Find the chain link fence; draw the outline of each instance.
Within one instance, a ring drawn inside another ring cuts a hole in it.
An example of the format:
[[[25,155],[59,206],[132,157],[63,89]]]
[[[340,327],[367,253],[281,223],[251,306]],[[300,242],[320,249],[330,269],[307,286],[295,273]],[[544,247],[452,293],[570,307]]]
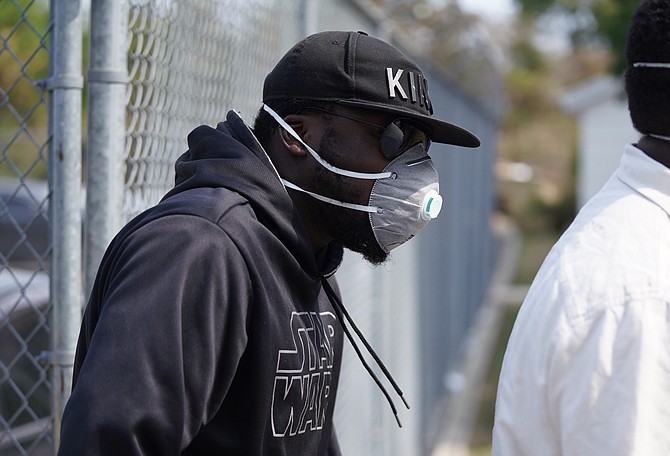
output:
[[[174,184],[174,163],[177,157],[186,150],[186,135],[196,126],[202,124],[214,125],[224,119],[227,109],[237,109],[248,122],[252,121],[261,101],[262,82],[268,70],[287,47],[300,38],[300,1],[285,2],[258,0],[239,1],[235,0],[204,1],[187,0],[178,2],[160,1],[131,1],[128,27],[130,35],[129,54],[129,84],[127,110],[125,218],[129,218],[161,198]]]
[[[124,222],[156,202],[173,186],[175,161],[186,149],[186,136],[196,125],[220,123],[229,109],[236,109],[250,125],[260,107],[263,79],[281,55],[306,34],[329,29],[362,30],[404,46],[384,21],[384,10],[368,0],[129,0],[92,2],[90,13],[90,61],[86,77],[88,84],[84,237],[86,258],[74,258],[72,266],[86,271],[86,283],[79,297],[55,304],[80,310],[105,247]],[[348,309],[397,379],[411,403],[412,411],[402,413],[403,429],[399,430],[383,398],[348,346],[345,352],[335,417],[343,454],[414,455],[429,453],[431,432],[439,421],[438,402],[446,390],[445,379],[457,361],[463,338],[484,296],[490,275],[491,252],[488,219],[493,203],[493,166],[496,117],[464,95],[417,56],[431,83],[431,96],[437,115],[474,131],[485,145],[474,152],[435,144],[431,152],[440,173],[446,211],[413,242],[396,250],[392,264],[374,270],[355,255],[347,254],[338,275]],[[0,0],[0,131],[2,191],[0,202],[1,243],[0,248],[0,426],[0,455],[54,453],[60,401],[48,398],[60,394],[51,384],[43,352],[54,351],[68,356],[68,348],[51,348],[49,288],[65,280],[59,269],[50,274],[50,224],[48,175],[48,108],[38,81],[47,77],[50,28],[49,5],[44,1]],[[51,0],[53,4],[79,4],[78,0]],[[62,197],[60,187],[51,193]],[[19,32],[30,38],[16,39]]]
[[[51,249],[49,239],[49,205],[47,180],[48,128],[48,109],[45,95],[39,82],[48,76],[50,22],[48,5],[43,2],[22,2],[2,0],[0,6],[0,455],[37,454],[52,447],[50,397],[51,384],[43,355],[50,347],[49,258]]]

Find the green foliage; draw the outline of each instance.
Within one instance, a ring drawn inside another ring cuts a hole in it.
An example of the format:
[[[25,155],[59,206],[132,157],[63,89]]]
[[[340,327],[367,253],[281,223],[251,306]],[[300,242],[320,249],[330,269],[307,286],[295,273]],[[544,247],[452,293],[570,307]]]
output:
[[[510,46],[510,54],[515,68],[533,72],[544,72],[547,68],[546,56],[534,46],[533,43],[526,39],[518,39]]]
[[[621,74],[625,68],[625,58],[624,51],[629,25],[635,10],[640,4],[640,0],[600,0],[593,6],[592,11],[599,28],[599,34],[606,38],[610,45],[614,54],[614,62],[612,68],[613,74]]]
[[[47,37],[49,26],[49,6],[47,1],[0,0],[0,152],[0,174],[4,175],[37,178],[46,178],[46,151],[44,145],[47,140],[47,127],[48,119],[44,92],[34,83],[47,77],[49,61]]]
[[[550,13],[573,13],[579,9],[583,8],[587,8],[594,3],[596,3],[601,0],[514,0],[514,3],[519,7],[522,14],[527,16],[538,17]]]
[[[36,2],[25,6],[26,10],[12,1],[0,0],[0,39],[2,43],[0,50],[0,88],[3,99],[2,106],[11,105],[13,117],[20,117],[18,120],[33,124],[43,120],[32,116],[35,105],[41,98],[41,91],[34,86],[34,81],[48,77],[48,53],[45,38],[49,23],[49,15],[48,6],[43,2]],[[0,113],[0,120],[11,114],[4,109]]]
[[[550,106],[553,102],[546,87],[548,78],[548,66],[544,54],[535,47],[532,42],[522,35],[510,45],[509,54],[513,64],[506,76],[506,95],[510,108],[503,123],[509,127],[521,127],[535,115]]]
[[[571,32],[573,44],[577,46],[599,42],[605,42],[611,49],[614,56],[611,72],[618,75],[624,70],[624,49],[628,28],[634,11],[640,4],[640,0],[514,0],[523,15],[537,19],[550,16],[564,15],[576,26]]]
[[[509,128],[524,128],[530,120],[536,117],[541,113],[545,112],[551,107],[553,100],[551,97],[551,93],[547,88],[547,78],[539,73],[522,69],[513,69],[508,73],[506,81],[506,92],[508,102],[512,108],[508,110],[506,118],[504,120],[504,125]]]
[[[545,13],[550,7],[554,6],[555,2],[554,0],[515,0],[515,2],[520,8],[522,14],[530,16],[538,16]]]

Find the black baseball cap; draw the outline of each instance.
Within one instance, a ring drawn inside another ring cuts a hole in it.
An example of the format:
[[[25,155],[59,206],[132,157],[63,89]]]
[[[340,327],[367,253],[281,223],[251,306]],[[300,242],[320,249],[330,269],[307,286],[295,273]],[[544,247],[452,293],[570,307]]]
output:
[[[478,147],[481,143],[476,136],[465,129],[433,117],[433,107],[428,91],[428,83],[420,68],[397,49],[384,41],[372,37],[362,32],[338,31],[327,31],[314,34],[304,39],[287,52],[267,76],[264,83],[263,101],[271,107],[273,100],[292,98],[328,102],[386,112],[414,121],[425,127],[433,142],[469,147]]]

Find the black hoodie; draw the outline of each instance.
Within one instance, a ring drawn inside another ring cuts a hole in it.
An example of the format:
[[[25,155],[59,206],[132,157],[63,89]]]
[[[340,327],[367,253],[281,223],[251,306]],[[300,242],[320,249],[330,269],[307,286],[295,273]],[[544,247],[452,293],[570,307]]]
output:
[[[315,256],[301,220],[267,155],[239,116],[232,111],[216,129],[200,125],[188,137],[189,150],[176,162],[176,185],[159,204],[133,219],[112,241],[102,261],[84,317],[75,360],[73,389],[63,417],[59,455],[182,455],[203,454],[226,455],[307,455],[340,454],[332,423],[342,352],[342,331],[335,312],[321,286],[321,277],[331,277],[342,258],[342,247],[334,243]]]

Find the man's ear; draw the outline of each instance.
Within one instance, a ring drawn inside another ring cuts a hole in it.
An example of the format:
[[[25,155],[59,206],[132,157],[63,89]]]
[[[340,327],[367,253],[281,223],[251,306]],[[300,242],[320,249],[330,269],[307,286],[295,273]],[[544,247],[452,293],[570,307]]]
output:
[[[279,128],[280,138],[283,145],[290,153],[296,156],[303,156],[308,153],[304,145],[286,130],[280,126]],[[304,121],[305,117],[298,114],[290,114],[284,119],[303,140],[304,141],[306,125]]]

